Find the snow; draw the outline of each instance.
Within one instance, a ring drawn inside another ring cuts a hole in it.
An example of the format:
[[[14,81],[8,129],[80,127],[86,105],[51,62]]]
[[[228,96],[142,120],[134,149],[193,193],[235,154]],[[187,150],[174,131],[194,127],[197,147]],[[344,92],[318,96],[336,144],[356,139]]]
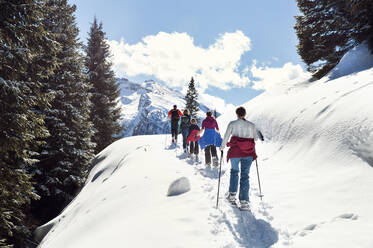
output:
[[[250,175],[250,197],[252,214],[231,207],[224,199],[229,183],[229,164],[222,163],[219,207],[215,209],[219,174],[217,168],[208,169],[203,166],[204,155],[200,154],[201,164],[196,164],[185,156],[180,148],[174,149],[168,145],[171,140],[170,135],[154,135],[130,137],[119,140],[97,155],[85,186],[79,194],[59,216],[38,230],[41,238],[44,230],[52,227],[41,243],[40,248],[77,247],[81,248],[108,247],[268,247],[276,248],[283,247],[305,248],[324,247],[352,248],[373,248],[373,179],[373,106],[371,98],[373,94],[373,68],[364,69],[367,65],[362,63],[353,73],[333,79],[329,76],[314,82],[293,83],[275,87],[243,105],[247,110],[247,119],[255,123],[265,136],[265,142],[257,142],[258,164],[262,189],[263,201],[259,197],[256,163],[252,164]],[[171,183],[182,178],[181,188],[190,190],[171,197],[166,196]],[[223,133],[230,120],[235,120],[235,113],[226,113],[217,119]],[[341,61],[338,74],[349,72],[348,61]],[[362,52],[360,47],[350,53]],[[346,59],[354,56],[346,54]]]
[[[206,198],[204,185],[200,178],[195,176],[196,171],[191,165],[178,158],[174,150],[166,150],[164,144],[165,136],[153,135],[155,136],[140,136],[127,138],[117,141],[102,152],[96,158],[96,165],[92,170],[84,188],[69,206],[54,220],[50,222],[56,223],[39,247],[119,247],[213,247],[214,237],[210,231],[208,220],[211,208],[210,199]],[[166,196],[169,184],[181,176],[187,177],[193,186],[189,192],[171,197]]]
[[[373,67],[373,55],[369,49],[368,45],[365,41],[364,43],[357,46],[344,55],[339,63],[328,75],[329,79],[333,79],[354,73],[356,73]]]
[[[190,185],[189,179],[185,177],[182,177],[178,179],[174,181],[173,181],[169,187],[168,191],[167,196],[174,196],[182,194],[187,192],[190,191],[191,186]]]

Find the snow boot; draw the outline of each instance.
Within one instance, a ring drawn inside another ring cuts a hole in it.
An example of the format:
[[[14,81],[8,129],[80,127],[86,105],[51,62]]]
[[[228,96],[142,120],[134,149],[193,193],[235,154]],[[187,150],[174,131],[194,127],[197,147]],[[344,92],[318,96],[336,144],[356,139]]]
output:
[[[226,198],[231,205],[233,206],[237,206],[236,199],[236,193],[234,192],[229,192]]]
[[[242,211],[248,211],[252,210],[250,208],[249,202],[244,200],[242,200],[240,201],[240,205],[239,209]]]
[[[198,163],[199,163],[199,158],[197,154],[195,156],[195,162]]]
[[[213,165],[214,167],[218,167],[219,166],[219,162],[217,157],[213,157],[212,161],[213,159]]]

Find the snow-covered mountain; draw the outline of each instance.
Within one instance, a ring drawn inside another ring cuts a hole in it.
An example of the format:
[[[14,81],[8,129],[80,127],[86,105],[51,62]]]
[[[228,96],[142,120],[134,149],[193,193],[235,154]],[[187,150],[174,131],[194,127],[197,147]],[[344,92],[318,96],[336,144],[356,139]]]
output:
[[[219,208],[215,208],[219,172],[215,169],[206,169],[203,164],[195,164],[184,156],[180,149],[175,150],[168,147],[169,135],[154,135],[130,137],[115,142],[95,157],[95,164],[82,191],[60,215],[36,231],[38,238],[46,235],[39,247],[44,248],[77,247],[82,248],[115,247],[257,247],[330,248],[373,247],[373,155],[373,68],[332,79],[332,73],[323,79],[313,82],[305,82],[270,90],[245,104],[248,114],[247,119],[253,121],[264,134],[266,141],[257,143],[258,162],[263,193],[263,202],[258,196],[258,186],[255,162],[250,171],[250,198],[252,214],[232,208],[224,199],[224,193],[228,190],[230,166],[223,164],[221,182]],[[183,177],[189,178],[190,191],[176,196],[167,196],[168,189],[174,180]],[[235,117],[234,113],[226,113],[217,119],[222,131]],[[358,48],[346,55],[355,58],[352,53],[361,53],[364,48]],[[344,67],[343,63],[357,64],[350,60],[341,60],[340,68]]]
[[[124,126],[124,136],[131,136],[151,134],[159,134],[170,133],[170,125],[167,120],[168,111],[169,111],[175,103],[182,112],[185,105],[184,95],[178,91],[169,88],[157,82],[151,80],[140,83],[132,82],[126,79],[118,79],[120,86],[121,96],[122,122]],[[200,109],[198,116],[201,118],[205,117],[205,113],[210,108],[204,104],[200,104]]]

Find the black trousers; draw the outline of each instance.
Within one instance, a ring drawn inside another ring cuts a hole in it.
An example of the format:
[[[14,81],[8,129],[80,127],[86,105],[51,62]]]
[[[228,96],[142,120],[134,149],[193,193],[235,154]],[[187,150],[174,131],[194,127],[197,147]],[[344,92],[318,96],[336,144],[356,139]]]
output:
[[[172,120],[171,123],[171,134],[173,139],[177,140],[178,132],[178,120],[174,121],[176,120]]]
[[[205,148],[205,163],[207,164],[211,164],[211,157],[217,157],[217,153],[216,146],[214,145],[210,145],[206,147]]]
[[[190,144],[190,153],[193,154],[198,154],[199,152],[199,148],[198,141],[191,141]]]

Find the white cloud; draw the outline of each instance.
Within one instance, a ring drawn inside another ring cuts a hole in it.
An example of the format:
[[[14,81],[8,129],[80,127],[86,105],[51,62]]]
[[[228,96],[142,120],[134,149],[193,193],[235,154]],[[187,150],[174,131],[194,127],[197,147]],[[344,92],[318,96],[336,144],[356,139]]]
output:
[[[142,41],[132,45],[125,42],[123,39],[119,42],[114,40],[108,41],[112,54],[113,69],[118,76],[130,76],[147,75],[155,77],[172,87],[184,87],[189,80],[191,76],[194,76],[198,87],[203,91],[209,86],[213,86],[223,89],[228,89],[231,87],[243,87],[248,85],[250,81],[246,74],[239,70],[240,62],[242,55],[251,49],[251,42],[250,38],[244,35],[242,31],[235,31],[237,32],[223,34],[211,45],[206,49],[194,44],[194,39],[186,33],[170,33],[160,32],[155,35],[150,35],[143,38]]]
[[[257,67],[257,63],[255,60],[251,67],[250,71],[253,77],[256,78],[253,82],[253,88],[258,90],[262,89],[267,90],[272,88],[279,87],[284,88],[295,84],[296,83],[304,81],[310,78],[310,74],[304,71],[300,65],[295,65],[289,62],[278,68],[263,66],[265,67]]]
[[[216,111],[222,114],[235,109],[235,106],[232,104],[226,104],[226,102],[221,98],[204,93],[203,93],[199,95],[199,101],[212,108],[211,110],[212,110],[216,109]]]

